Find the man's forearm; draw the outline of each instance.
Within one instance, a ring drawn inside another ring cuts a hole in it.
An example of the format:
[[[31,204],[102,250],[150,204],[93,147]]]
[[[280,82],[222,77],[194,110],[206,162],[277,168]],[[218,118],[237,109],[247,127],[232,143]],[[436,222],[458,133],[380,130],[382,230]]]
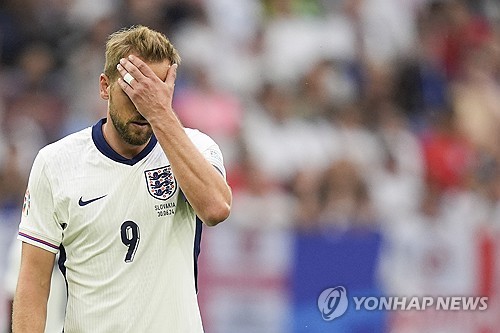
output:
[[[16,291],[14,296],[13,309],[13,333],[43,333],[45,329],[47,310],[47,303],[50,290],[51,276],[55,258],[55,254],[29,244],[23,243],[22,248],[22,253],[21,264]]]
[[[195,210],[198,216],[208,225],[215,225],[227,218],[230,210],[231,200],[231,192],[229,187],[224,179],[216,169],[205,159],[188,138],[180,124],[176,122],[176,118],[172,116],[171,124],[166,121],[162,124],[154,126],[156,136],[167,156],[181,188],[189,202]]]
[[[39,292],[31,290],[29,286],[24,286],[19,283],[13,303],[12,328],[13,333],[43,333],[45,329],[46,316],[48,295],[45,296]]]

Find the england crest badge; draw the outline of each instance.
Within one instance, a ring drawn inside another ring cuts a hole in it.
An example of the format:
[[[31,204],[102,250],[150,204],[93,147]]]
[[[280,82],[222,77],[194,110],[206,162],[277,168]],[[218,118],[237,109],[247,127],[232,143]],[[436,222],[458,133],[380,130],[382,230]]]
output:
[[[159,168],[145,171],[145,174],[147,186],[149,192],[154,198],[162,200],[168,200],[174,194],[177,189],[177,182],[173,175],[172,171],[170,166],[165,166]]]

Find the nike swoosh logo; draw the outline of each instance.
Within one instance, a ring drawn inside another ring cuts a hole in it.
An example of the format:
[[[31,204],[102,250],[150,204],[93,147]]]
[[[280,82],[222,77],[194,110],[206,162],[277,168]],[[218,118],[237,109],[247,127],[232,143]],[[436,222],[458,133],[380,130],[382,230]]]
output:
[[[78,201],[79,206],[83,206],[82,207],[87,205],[93,202],[103,198],[107,196],[108,195],[103,195],[103,196],[95,198],[85,201],[84,202],[83,197],[80,197],[79,202]]]

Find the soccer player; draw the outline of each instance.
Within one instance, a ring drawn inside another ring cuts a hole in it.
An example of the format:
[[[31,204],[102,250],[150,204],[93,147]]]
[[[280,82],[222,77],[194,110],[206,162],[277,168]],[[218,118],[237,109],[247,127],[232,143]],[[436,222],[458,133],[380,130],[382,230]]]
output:
[[[232,196],[226,181],[221,150],[211,138],[197,130],[184,128],[171,107],[177,68],[180,58],[175,48],[163,34],[142,26],[135,26],[112,34],[106,44],[105,67],[99,82],[100,96],[108,101],[107,116],[93,126],[68,136],[41,149],[33,164],[27,188],[18,238],[23,242],[21,266],[13,308],[13,332],[44,332],[47,300],[55,254],[60,253],[59,266],[65,276],[68,296],[64,328],[64,333],[133,332],[203,332],[196,292],[196,275],[202,223],[213,227],[229,216]]]

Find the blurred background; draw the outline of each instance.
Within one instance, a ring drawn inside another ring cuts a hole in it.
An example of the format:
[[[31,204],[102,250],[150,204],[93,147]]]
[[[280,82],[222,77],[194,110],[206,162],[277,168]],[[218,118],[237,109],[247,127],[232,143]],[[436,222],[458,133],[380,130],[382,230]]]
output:
[[[205,228],[200,259],[200,304],[207,333],[369,332],[494,333],[500,326],[500,1],[494,0],[64,0],[0,0],[0,253],[0,332],[9,332],[10,309],[15,273],[15,238],[31,163],[40,148],[72,132],[92,125],[106,114],[106,104],[98,95],[98,78],[103,68],[105,39],[113,31],[136,23],[164,32],[179,50],[183,60],[178,72],[174,106],[185,126],[198,128],[213,137],[221,146],[234,199],[230,220],[213,229]],[[489,296],[489,310],[481,312],[453,311],[356,311],[352,303],[345,315],[331,322],[323,321],[316,302],[323,289],[344,285],[349,296]]]

